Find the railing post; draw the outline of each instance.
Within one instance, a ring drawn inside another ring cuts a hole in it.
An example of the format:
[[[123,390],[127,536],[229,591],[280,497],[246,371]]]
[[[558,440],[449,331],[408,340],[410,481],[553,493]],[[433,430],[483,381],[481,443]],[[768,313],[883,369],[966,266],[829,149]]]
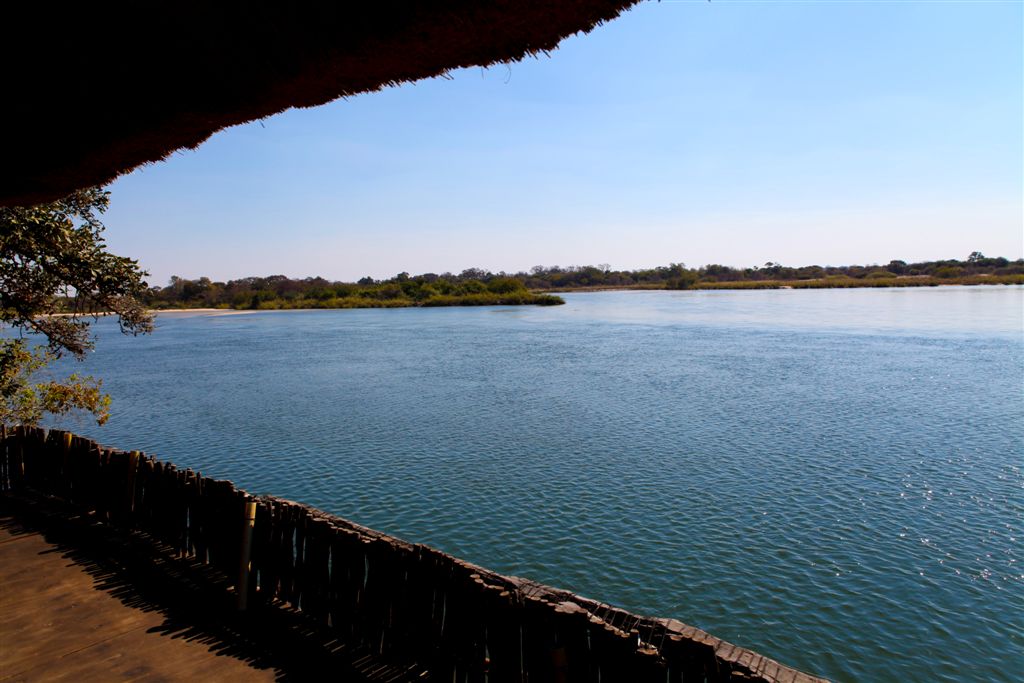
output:
[[[141,457],[141,451],[134,450],[129,452],[127,461],[126,496],[125,516],[131,525],[134,525],[135,490],[136,480],[136,475]]]
[[[64,432],[61,436],[62,457],[61,472],[61,493],[70,501],[73,497],[73,483],[72,468],[70,460],[71,447],[73,435],[69,432]]]
[[[242,534],[240,547],[237,589],[237,607],[240,612],[247,609],[250,582],[251,566],[251,555],[256,513],[256,500],[246,497],[243,501],[243,517]]]
[[[10,473],[10,461],[7,426],[0,424],[0,491],[9,491],[12,487]]]

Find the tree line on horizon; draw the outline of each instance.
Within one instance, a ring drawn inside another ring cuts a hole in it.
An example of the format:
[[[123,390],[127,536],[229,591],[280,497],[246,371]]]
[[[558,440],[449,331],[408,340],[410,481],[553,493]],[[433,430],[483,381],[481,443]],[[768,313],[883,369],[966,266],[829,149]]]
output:
[[[606,264],[579,266],[535,266],[528,272],[496,273],[480,268],[469,268],[457,273],[426,273],[413,276],[406,272],[381,280],[365,277],[355,282],[330,281],[322,277],[290,278],[283,275],[247,277],[220,283],[204,276],[194,280],[173,276],[166,287],[150,287],[144,299],[150,308],[195,307],[228,307],[242,309],[297,307],[301,303],[308,307],[335,307],[346,302],[385,306],[409,302],[422,305],[444,305],[455,298],[470,297],[469,301],[487,303],[491,298],[524,296],[528,291],[612,287],[640,287],[682,289],[722,284],[830,281],[835,280],[837,285],[879,284],[896,279],[924,278],[951,281],[979,276],[1024,276],[1024,259],[989,258],[975,251],[964,261],[954,259],[913,263],[894,260],[885,265],[811,266],[792,267],[769,261],[762,266],[736,268],[715,263],[688,269],[683,262],[639,270],[613,270]]]
[[[533,293],[517,278],[504,276],[443,278],[435,275],[412,276],[402,273],[394,278],[380,281],[365,278],[356,283],[329,281],[321,277],[294,279],[281,275],[242,278],[225,282],[215,282],[206,276],[193,281],[173,275],[167,287],[151,287],[145,299],[149,308],[200,307],[224,307],[259,310],[295,308],[347,308],[431,306],[522,305],[554,305],[565,303],[560,297]]]
[[[965,261],[955,259],[910,263],[895,259],[884,265],[808,266],[792,267],[769,261],[762,266],[739,268],[718,264],[709,264],[695,268],[688,268],[682,263],[671,263],[667,266],[635,270],[612,270],[605,265],[561,268],[536,266],[528,273],[515,274],[528,288],[537,289],[658,285],[681,289],[696,285],[735,282],[785,282],[835,279],[885,279],[919,277],[954,279],[982,275],[1024,275],[1024,259],[989,258],[978,252],[973,252]]]

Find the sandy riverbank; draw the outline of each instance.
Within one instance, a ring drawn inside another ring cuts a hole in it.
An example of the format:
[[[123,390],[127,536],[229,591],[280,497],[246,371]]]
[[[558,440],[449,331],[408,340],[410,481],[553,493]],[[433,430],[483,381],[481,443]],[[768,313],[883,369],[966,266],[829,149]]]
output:
[[[183,308],[178,309],[151,309],[150,312],[159,316],[187,317],[191,315],[206,316],[242,315],[257,312],[253,310],[244,310],[213,308]]]
[[[257,312],[253,310],[243,310],[212,308],[180,308],[178,309],[149,309],[150,313],[160,316],[170,315],[176,317],[183,317],[191,315],[213,316],[230,315],[239,315]],[[56,313],[39,316],[43,318],[50,317],[105,317],[115,315],[113,312],[100,312],[96,313]]]

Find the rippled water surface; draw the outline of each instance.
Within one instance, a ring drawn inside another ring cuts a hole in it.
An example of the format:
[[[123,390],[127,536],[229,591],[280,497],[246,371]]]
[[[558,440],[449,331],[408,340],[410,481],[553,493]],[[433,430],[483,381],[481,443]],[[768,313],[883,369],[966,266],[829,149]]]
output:
[[[259,492],[293,498],[414,541],[425,542],[504,573],[527,576],[644,613],[675,617],[802,669],[843,680],[1015,680],[1024,669],[1024,570],[1020,564],[1024,518],[1024,289],[1016,286],[898,290],[601,293],[568,295],[563,307],[321,311],[161,317],[156,335],[133,339],[120,336],[107,320],[98,325],[100,344],[83,369],[103,377],[114,399],[114,416],[104,429],[73,421],[64,425],[120,447],[139,448]]]

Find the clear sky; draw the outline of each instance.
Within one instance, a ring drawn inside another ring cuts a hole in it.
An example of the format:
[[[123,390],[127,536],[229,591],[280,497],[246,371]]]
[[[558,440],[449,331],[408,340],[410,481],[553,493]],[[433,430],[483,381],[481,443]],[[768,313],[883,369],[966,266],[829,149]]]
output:
[[[139,259],[157,285],[173,275],[227,279],[249,275],[323,276],[342,280],[479,267],[517,272],[538,265],[608,264],[617,269],[684,263],[823,265],[966,257],[973,250],[1015,259],[1024,255],[1024,158],[1022,84],[1024,5],[1021,1],[684,1],[642,5],[588,35],[571,37],[549,56],[485,70],[476,68],[307,110],[295,110],[219,133],[194,152],[184,152],[115,181],[106,223],[112,251]]]

